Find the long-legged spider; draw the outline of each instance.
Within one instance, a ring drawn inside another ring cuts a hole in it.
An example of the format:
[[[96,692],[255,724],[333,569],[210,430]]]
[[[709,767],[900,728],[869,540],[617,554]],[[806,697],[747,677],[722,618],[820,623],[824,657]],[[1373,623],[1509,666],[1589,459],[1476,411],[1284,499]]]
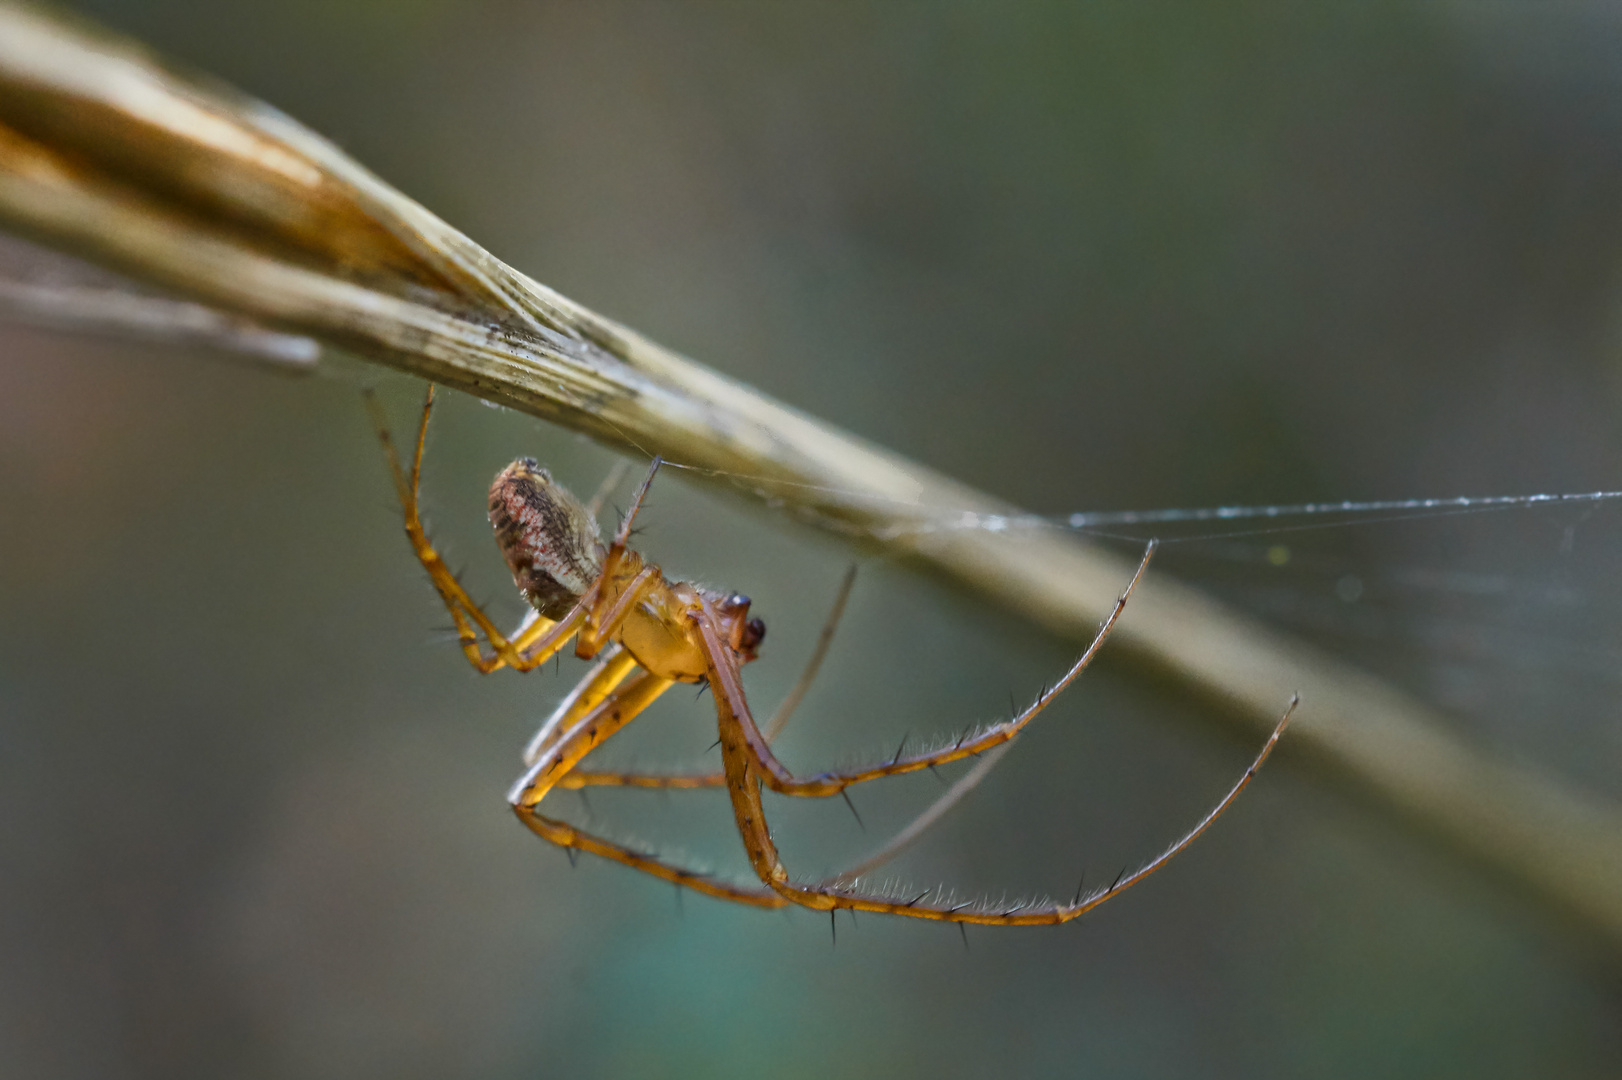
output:
[[[1022,904],[1006,909],[950,900],[932,888],[909,898],[861,891],[853,871],[816,884],[792,880],[770,835],[761,798],[762,787],[787,796],[825,797],[843,793],[851,785],[969,758],[1008,742],[1088,666],[1114,627],[1155,551],[1153,542],[1091,643],[1070,669],[1024,710],[940,749],[906,755],[861,768],[797,777],[774,756],[770,742],[819,662],[833,621],[791,699],[764,733],[751,714],[740,681],[740,666],[754,659],[766,627],[749,615],[750,599],[668,579],[628,545],[632,522],[661,463],[656,458],[610,544],[603,547],[594,514],[530,458],[516,460],[497,475],[489,494],[490,519],[517,586],[535,611],[512,635],[503,635],[470,598],[427,537],[418,511],[418,489],[433,392],[431,385],[422,412],[410,473],[403,468],[379,406],[367,396],[401,501],[408,538],[454,621],[461,648],[481,674],[507,667],[524,672],[544,664],[574,639],[576,656],[597,662],[539,730],[524,755],[527,768],[508,796],[519,819],[536,834],[571,851],[586,851],[707,895],[759,907],[801,906],[833,912],[843,908],[954,922],[999,925],[1042,925],[1070,921],[1145,878],[1184,849],[1230,805],[1271,753],[1290,719],[1293,700],[1247,771],[1210,812],[1160,855],[1106,887],[1084,894],[1080,886],[1071,902]],[[686,868],[542,815],[538,805],[554,787],[582,788],[593,784],[661,788],[726,787],[757,885],[737,884]],[[677,775],[590,772],[577,768],[584,758],[676,683],[708,683],[715,703],[724,770],[717,774]],[[931,811],[899,838],[904,841],[935,816]],[[936,806],[953,799],[961,783]],[[880,853],[893,855],[899,840]]]

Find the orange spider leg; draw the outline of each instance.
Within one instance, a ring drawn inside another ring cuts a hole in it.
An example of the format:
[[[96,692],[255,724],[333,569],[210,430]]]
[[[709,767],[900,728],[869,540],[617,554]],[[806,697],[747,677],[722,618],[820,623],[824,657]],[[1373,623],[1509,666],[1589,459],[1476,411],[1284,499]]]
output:
[[[813,651],[800,677],[780,704],[763,731],[763,737],[769,744],[779,736],[820,670],[854,585],[857,569],[853,563],[847,570]],[[666,774],[573,770],[558,785],[572,790],[590,786],[618,786],[651,789],[700,789],[722,787],[727,782],[724,773],[690,774]],[[573,694],[559,710],[575,701]],[[526,754],[526,763],[534,759]],[[548,727],[556,721],[548,720]]]
[[[594,657],[609,638],[653,588],[663,580],[658,566],[649,563],[637,571],[623,591],[609,603],[607,593],[600,590],[602,601],[607,603],[605,612],[597,610],[605,605],[601,602],[588,613],[576,644],[576,656],[588,659]],[[600,581],[606,581],[610,572],[610,566],[606,560]]]
[[[510,643],[514,650],[522,654],[557,625],[556,621],[547,618],[531,610],[510,637]]]
[[[578,719],[594,708],[637,667],[635,659],[621,645],[615,644],[600,654],[596,663],[540,727],[522,755],[525,765],[533,765],[546,748],[554,742],[559,732],[569,730]]]
[[[552,787],[589,753],[645,709],[674,683],[643,671],[605,695],[598,704],[575,719],[531,765],[509,793],[509,801],[520,820],[538,836],[567,849],[585,851],[707,895],[759,907],[778,908],[790,903],[767,888],[730,883],[671,863],[652,855],[583,831],[564,822],[540,814],[538,805]]]
[[[574,631],[560,632],[557,624],[536,616],[509,641],[467,594],[427,536],[420,517],[419,498],[422,460],[435,389],[431,383],[426,395],[409,475],[404,469],[380,404],[369,391],[363,397],[385,452],[404,516],[404,527],[414,551],[429,576],[453,620],[463,652],[474,667],[485,674],[506,666],[527,671],[542,664],[560,649]],[[483,632],[494,653],[486,655],[480,646],[475,628]]]
[[[570,787],[573,766],[653,703],[673,683],[643,671],[623,686],[610,690],[604,686],[613,668],[609,667],[626,654],[617,651],[604,658],[582,684],[548,724],[553,733],[508,797],[517,815],[537,835],[561,846],[589,852],[708,895],[761,907],[785,907],[791,902],[764,887],[738,885],[673,864],[649,853],[601,838],[539,813],[536,806],[553,787]],[[965,795],[995,762],[997,753],[987,755],[972,773],[962,778],[886,845],[834,880],[849,880],[888,860],[913,841]],[[593,708],[579,708],[578,701],[602,691]]]
[[[1168,849],[1131,874],[1119,877],[1109,887],[1084,896],[1080,890],[1070,904],[1023,902],[1006,909],[970,902],[951,903],[944,896],[925,902],[934,888],[909,899],[859,891],[842,876],[825,883],[792,883],[767,827],[761,796],[763,777],[752,751],[759,734],[751,731],[735,661],[716,631],[707,609],[700,617],[719,722],[722,753],[734,815],[753,869],[761,881],[787,900],[817,910],[851,909],[942,921],[996,925],[1049,925],[1074,919],[1147,877],[1183,850],[1221,814],[1247,785],[1272,751],[1289,722],[1297,702],[1294,698],[1250,767],[1214,808]]]
[[[619,526],[603,561],[601,576],[605,581],[614,576],[627,553],[627,547],[633,523],[653,481],[663,463],[663,459],[656,455],[651,461],[649,470],[637,490],[630,505]],[[633,559],[639,558],[633,554]]]
[[[674,683],[671,681],[640,670],[635,676],[604,695],[596,706],[586,711],[555,736],[546,750],[531,764],[509,794],[514,807],[528,808],[539,802],[562,776],[572,769],[593,749],[637,716]]]
[[[605,786],[668,790],[685,790],[708,789],[725,786],[725,773],[662,774],[656,773],[592,771],[578,770],[570,773],[559,783],[559,787],[573,790],[597,786]]]
[[[889,762],[859,769],[824,773],[799,779],[777,760],[749,711],[734,674],[733,704],[751,757],[763,783],[779,794],[802,797],[826,797],[839,794],[851,785],[885,777],[908,773],[974,756],[1014,738],[1037,715],[1080,675],[1098,654],[1151,561],[1158,544],[1151,540],[1134,574],[1086,650],[1064,676],[1050,688],[1045,688],[1032,704],[1008,720],[989,726],[971,738],[967,732],[946,749],[903,757],[899,754]],[[713,613],[706,608],[700,623],[706,642],[717,639]]]
[[[975,764],[909,824],[859,862],[829,879],[825,884],[842,884],[853,883],[873,870],[887,863],[913,844],[982,781],[1014,745],[1008,741],[982,755]]]
[[[531,809],[519,811],[519,817],[533,833],[563,848],[582,851],[617,862],[655,877],[715,898],[763,908],[783,908],[791,903],[766,887],[736,884],[671,863],[649,854],[584,831]]]

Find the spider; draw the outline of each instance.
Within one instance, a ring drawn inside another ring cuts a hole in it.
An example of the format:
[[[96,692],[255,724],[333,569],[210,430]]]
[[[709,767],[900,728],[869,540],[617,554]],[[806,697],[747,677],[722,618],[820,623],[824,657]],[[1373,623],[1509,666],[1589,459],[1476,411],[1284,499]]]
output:
[[[757,907],[801,906],[834,914],[841,908],[965,924],[1044,925],[1070,921],[1137,883],[1182,851],[1230,805],[1269,756],[1289,722],[1295,698],[1243,776],[1195,826],[1149,863],[1088,894],[1079,886],[1071,902],[1023,903],[1008,907],[956,901],[933,888],[910,897],[863,891],[856,870],[816,883],[792,879],[770,835],[761,794],[763,787],[785,796],[841,796],[852,785],[970,758],[1006,744],[1091,663],[1119,619],[1156,549],[1152,540],[1135,572],[1085,651],[1064,675],[1023,710],[932,752],[902,753],[866,767],[799,776],[780,763],[770,745],[817,669],[853,579],[849,574],[807,670],[765,731],[756,723],[740,682],[740,667],[755,659],[766,630],[761,619],[749,617],[750,598],[668,579],[628,545],[633,521],[662,462],[655,457],[611,543],[604,547],[594,515],[532,458],[516,459],[496,476],[489,493],[489,518],[516,585],[534,612],[511,635],[503,635],[469,596],[425,534],[418,503],[422,461],[435,390],[429,385],[409,473],[404,469],[380,407],[369,393],[366,399],[387,457],[412,547],[453,619],[461,649],[477,671],[533,670],[574,641],[576,656],[596,663],[539,729],[524,754],[526,770],[509,792],[509,803],[524,826],[570,853],[588,852],[706,895]],[[552,789],[596,785],[678,789],[725,787],[756,883],[740,885],[595,835],[543,814],[539,804]],[[578,768],[584,758],[676,683],[707,684],[715,703],[723,772],[688,775],[593,772]],[[876,865],[921,831],[991,763],[987,759],[860,870]]]

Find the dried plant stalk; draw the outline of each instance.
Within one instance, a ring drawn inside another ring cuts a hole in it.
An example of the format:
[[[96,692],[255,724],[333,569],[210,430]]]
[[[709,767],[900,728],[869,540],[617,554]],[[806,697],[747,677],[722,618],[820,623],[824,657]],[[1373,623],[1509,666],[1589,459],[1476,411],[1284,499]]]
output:
[[[747,484],[797,516],[912,560],[1073,640],[1089,638],[1132,567],[1072,535],[1044,531],[931,528],[934,506],[1008,515],[1014,508],[778,403],[655,344],[514,271],[307,129],[260,102],[166,69],[137,44],[27,8],[0,6],[0,215],[29,235],[212,306],[228,326],[309,338],[592,435],[603,442],[750,478]],[[1148,579],[1115,639],[1135,660],[1217,706],[1212,712],[1258,736],[1270,729],[1293,691],[1303,702],[1286,755],[1306,759],[1518,885],[1544,903],[1622,947],[1622,808],[1463,742],[1426,706],[1374,678],[1260,626],[1161,574]]]

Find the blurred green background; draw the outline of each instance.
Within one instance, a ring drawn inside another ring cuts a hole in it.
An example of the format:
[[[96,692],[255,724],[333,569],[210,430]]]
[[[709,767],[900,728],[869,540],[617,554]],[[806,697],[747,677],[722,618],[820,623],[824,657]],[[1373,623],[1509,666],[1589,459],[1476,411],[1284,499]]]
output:
[[[1288,746],[1222,823],[1163,875],[1067,928],[1005,931],[843,918],[835,947],[824,916],[741,910],[539,844],[502,804],[524,739],[581,670],[476,678],[438,628],[446,619],[410,556],[356,388],[374,380],[404,427],[420,391],[408,380],[341,365],[327,378],[286,380],[226,360],[0,329],[0,1077],[1615,1076],[1622,1070],[1622,967],[1617,954],[1292,760]],[[1040,512],[1621,488],[1622,12],[1603,3],[529,3],[103,0],[75,7],[284,108],[538,280],[797,406]],[[1158,565],[1373,670],[1445,709],[1461,735],[1622,798],[1619,514],[1601,506],[1184,542]],[[895,864],[899,877],[997,894],[1068,890],[1152,855],[1209,806],[1254,752],[1190,702],[1105,657],[930,841]],[[1065,666],[1073,648],[897,566],[869,560],[822,679],[780,747],[799,769],[888,754],[898,740],[996,715]],[[748,591],[772,630],[748,689],[767,708],[797,677],[849,555],[833,542],[669,477],[654,489],[642,545],[672,573]],[[427,498],[440,536],[499,611],[518,614],[482,521],[484,485],[513,456],[532,453],[588,493],[614,457],[566,432],[452,397],[431,440]],[[566,815],[745,873],[723,798],[607,792],[553,797]],[[855,791],[868,833],[839,805],[770,805],[791,868],[814,874],[854,858],[938,790],[926,776]],[[701,765],[714,729],[707,701],[676,694],[604,753],[617,763]]]

